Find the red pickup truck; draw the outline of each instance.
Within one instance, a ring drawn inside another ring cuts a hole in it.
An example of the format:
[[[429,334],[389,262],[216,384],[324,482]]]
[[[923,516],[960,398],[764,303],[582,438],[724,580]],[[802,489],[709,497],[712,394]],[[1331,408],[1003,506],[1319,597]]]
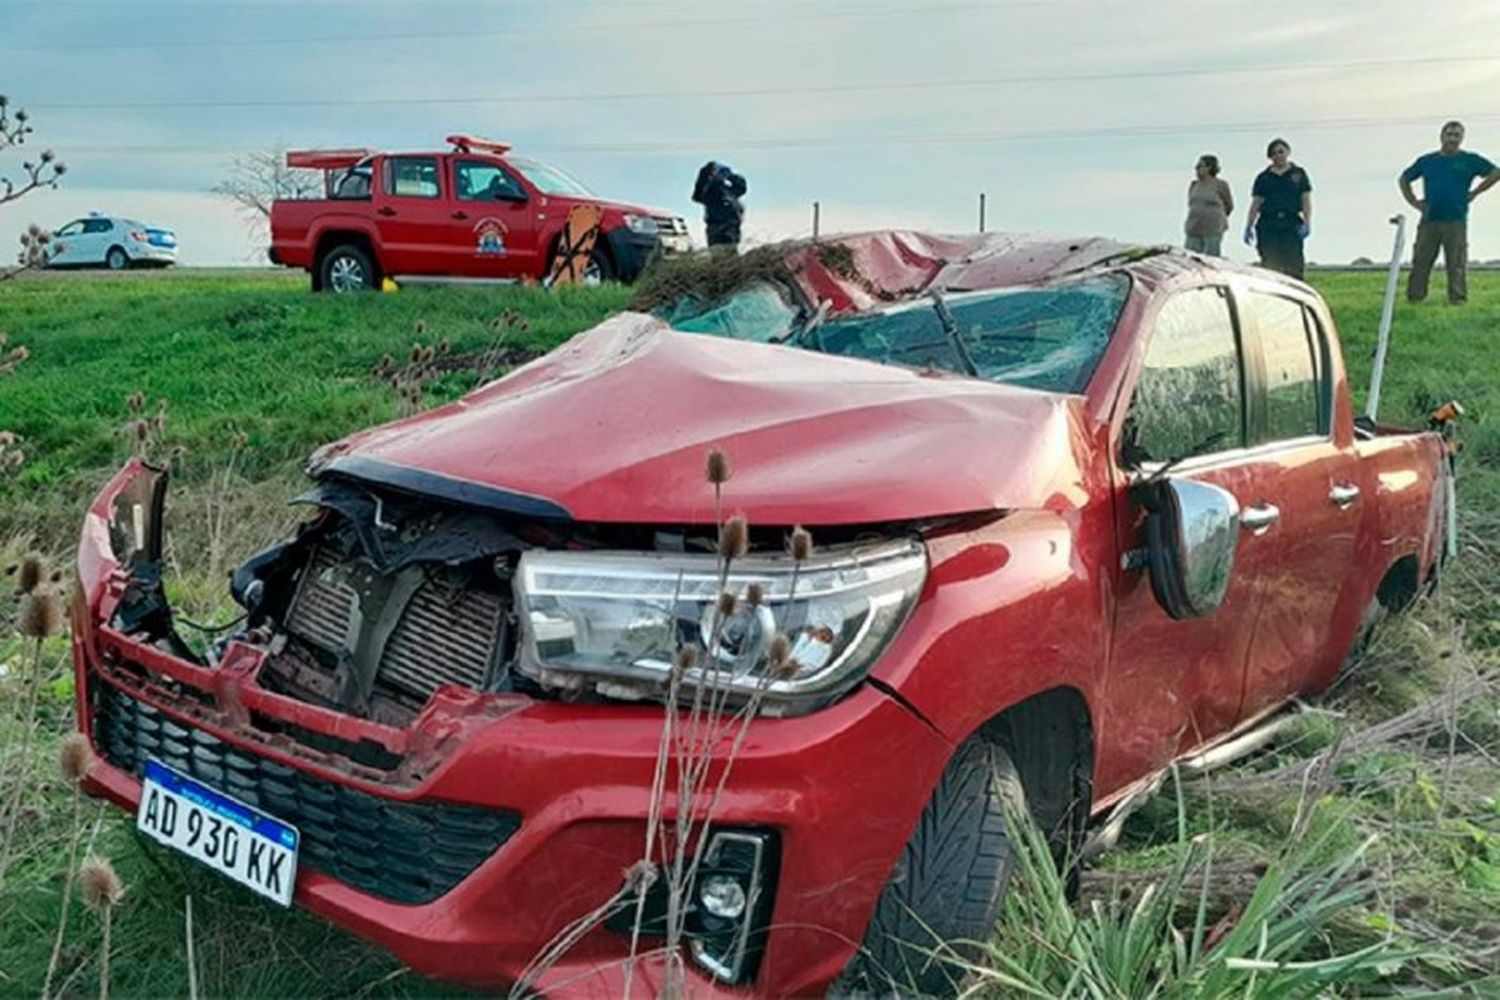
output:
[[[571,208],[581,204],[596,204],[603,212],[597,246],[585,269],[586,279],[634,281],[653,254],[679,252],[691,248],[685,220],[668,212],[600,199],[567,173],[536,160],[510,154],[510,145],[462,136],[450,136],[450,152],[379,153],[364,149],[293,151],[287,154],[288,167],[324,171],[325,198],[274,201],[271,213],[271,262],[309,271],[313,289],[340,292],[378,287],[384,277],[433,276],[468,278],[539,279],[547,274]]]
[[[1004,803],[1021,800],[1062,851],[1174,760],[1225,743],[1331,682],[1375,612],[1406,604],[1441,566],[1454,481],[1445,437],[1356,421],[1332,316],[1308,285],[1205,257],[1086,239],[881,233],[793,247],[764,267],[727,262],[718,296],[690,294],[618,316],[459,402],[324,446],[311,460],[310,516],[293,536],[242,564],[230,586],[248,616],[243,628],[197,656],[176,635],[160,582],[166,472],[132,461],[91,505],[82,534],[74,639],[79,723],[98,751],[88,787],[135,812],[143,831],[285,905],[290,899],[386,946],[418,971],[487,987],[530,977],[540,993],[621,997],[633,986],[654,996],[675,961],[661,951],[663,884],[638,873],[666,861],[648,826],[696,816],[703,856],[686,883],[680,958],[691,994],[811,995],[831,987],[950,991],[952,969],[926,958],[931,941],[986,938],[1010,877]],[[705,684],[711,710],[747,719],[742,739],[708,744],[731,778],[710,804],[655,790],[664,722],[689,718]],[[746,516],[745,552],[726,540],[704,468],[710,448],[730,458],[722,509]],[[567,932],[573,946],[540,967],[529,963]]]

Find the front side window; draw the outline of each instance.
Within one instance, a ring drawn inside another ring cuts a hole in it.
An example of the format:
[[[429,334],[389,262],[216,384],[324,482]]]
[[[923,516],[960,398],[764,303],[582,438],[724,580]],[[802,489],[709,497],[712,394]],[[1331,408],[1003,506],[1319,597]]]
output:
[[[1321,338],[1310,334],[1305,307],[1293,300],[1269,294],[1251,293],[1246,298],[1246,306],[1254,315],[1264,364],[1266,403],[1264,430],[1257,443],[1282,441],[1325,433],[1321,354]]]
[[[54,233],[54,237],[64,237],[78,235],[84,231],[84,222],[81,220],[76,220],[66,225]]]
[[[393,157],[386,160],[386,193],[393,196],[435,199],[440,196],[437,159],[432,157]]]
[[[496,165],[478,161],[458,161],[455,166],[455,191],[457,199],[467,201],[524,201],[527,196],[520,183],[503,169]]]
[[[1149,343],[1127,418],[1124,461],[1132,467],[1146,461],[1161,462],[1244,445],[1244,394],[1239,345],[1226,297],[1218,288],[1201,288],[1175,294],[1164,305],[1150,331]]]

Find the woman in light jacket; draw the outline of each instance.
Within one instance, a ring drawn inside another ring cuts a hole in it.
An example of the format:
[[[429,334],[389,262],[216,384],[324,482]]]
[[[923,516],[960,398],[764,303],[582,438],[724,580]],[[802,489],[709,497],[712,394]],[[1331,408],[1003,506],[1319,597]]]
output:
[[[1233,210],[1233,200],[1230,186],[1218,176],[1220,168],[1218,158],[1211,154],[1203,154],[1195,165],[1195,178],[1188,187],[1188,211],[1184,226],[1186,250],[1220,257],[1223,233],[1228,230],[1228,217]]]

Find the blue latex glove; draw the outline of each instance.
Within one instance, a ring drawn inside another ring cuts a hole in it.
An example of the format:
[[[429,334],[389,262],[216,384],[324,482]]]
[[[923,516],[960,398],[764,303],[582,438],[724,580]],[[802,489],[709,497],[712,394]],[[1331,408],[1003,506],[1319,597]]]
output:
[[[1248,246],[1255,246],[1255,237],[1253,229],[1247,225],[1243,232],[1243,242]]]
[[[1310,224],[1305,221],[1298,225],[1297,233],[1300,239],[1306,240],[1310,235]]]

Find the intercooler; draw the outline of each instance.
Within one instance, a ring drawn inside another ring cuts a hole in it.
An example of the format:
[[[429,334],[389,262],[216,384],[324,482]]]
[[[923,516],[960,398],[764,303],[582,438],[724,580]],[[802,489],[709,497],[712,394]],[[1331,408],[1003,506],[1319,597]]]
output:
[[[408,566],[390,575],[382,574],[361,557],[346,557],[323,545],[315,550],[299,584],[285,623],[290,634],[325,653],[341,666],[341,701],[367,701],[372,693],[384,694],[413,709],[423,705],[439,685],[449,683],[482,690],[493,679],[501,644],[504,603],[501,594],[475,587],[466,571],[423,565]]]

